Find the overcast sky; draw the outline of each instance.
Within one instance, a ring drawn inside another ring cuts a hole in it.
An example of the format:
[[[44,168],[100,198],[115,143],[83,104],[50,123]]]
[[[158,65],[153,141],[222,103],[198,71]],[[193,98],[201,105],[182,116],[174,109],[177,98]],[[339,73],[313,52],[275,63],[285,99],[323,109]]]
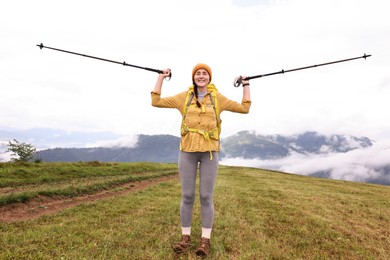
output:
[[[75,0],[62,1],[44,0],[17,0],[3,2],[0,20],[0,98],[0,130],[46,127],[76,131],[109,131],[124,135],[145,134],[171,134],[179,136],[181,117],[177,110],[153,108],[150,104],[150,93],[156,81],[157,73],[100,61],[46,49],[41,50],[35,45],[41,43],[48,46],[157,69],[172,68],[173,78],[164,83],[162,96],[173,95],[186,89],[191,83],[191,70],[198,61],[209,64],[213,71],[213,82],[224,95],[236,101],[242,101],[242,88],[233,88],[234,77],[241,75],[252,76],[369,54],[373,57],[328,66],[251,80],[252,107],[248,116],[222,112],[222,138],[242,130],[254,130],[262,134],[292,134],[310,130],[326,134],[350,134],[378,140],[390,138],[390,21],[389,17],[390,1],[386,0],[251,0],[198,0],[194,1],[166,0],[125,1]]]

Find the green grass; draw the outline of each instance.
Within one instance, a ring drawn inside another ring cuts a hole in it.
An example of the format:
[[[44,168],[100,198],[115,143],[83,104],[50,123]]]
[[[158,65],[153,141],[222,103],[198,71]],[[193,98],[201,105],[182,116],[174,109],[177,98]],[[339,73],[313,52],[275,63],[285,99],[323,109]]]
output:
[[[209,259],[390,259],[390,187],[377,185],[321,179],[250,168],[221,166],[219,172],[215,193],[215,220],[212,237],[212,249]],[[171,259],[175,256],[171,249],[171,244],[180,238],[179,208],[180,204],[180,184],[177,178],[136,192],[99,201],[85,204],[50,215],[27,221],[11,223],[0,223],[0,259]],[[144,170],[135,170],[140,174],[145,173],[171,171],[174,165],[160,164],[143,164]],[[195,241],[200,237],[200,208],[198,198],[195,205],[192,236]],[[131,173],[136,166],[132,164],[115,164],[117,168],[105,177],[110,178],[116,171]],[[95,165],[95,178],[99,177],[99,168],[114,167],[114,165]],[[69,169],[76,166],[58,164],[56,167]],[[63,185],[62,180],[52,182],[52,186]],[[189,259],[195,259],[193,249],[189,255]],[[40,168],[51,166],[44,164]],[[19,172],[15,167],[12,172]],[[84,165],[79,168],[92,166]]]
[[[92,161],[94,162],[66,163],[41,163],[37,164],[31,163],[18,164],[10,163],[6,163],[0,164],[0,206],[20,202],[26,202],[41,195],[52,197],[60,196],[71,197],[94,193],[103,190],[109,189],[118,185],[146,179],[150,179],[175,174],[177,173],[177,167],[172,164],[164,164],[130,163],[132,164],[121,163],[103,163]]]

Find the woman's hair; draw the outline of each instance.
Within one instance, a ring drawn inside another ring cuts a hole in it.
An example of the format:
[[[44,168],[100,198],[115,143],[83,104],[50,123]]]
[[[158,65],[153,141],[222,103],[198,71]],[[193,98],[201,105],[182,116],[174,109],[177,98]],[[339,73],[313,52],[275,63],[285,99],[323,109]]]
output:
[[[198,100],[198,87],[193,80],[194,90],[194,91],[196,99],[196,104],[200,109],[201,105]]]

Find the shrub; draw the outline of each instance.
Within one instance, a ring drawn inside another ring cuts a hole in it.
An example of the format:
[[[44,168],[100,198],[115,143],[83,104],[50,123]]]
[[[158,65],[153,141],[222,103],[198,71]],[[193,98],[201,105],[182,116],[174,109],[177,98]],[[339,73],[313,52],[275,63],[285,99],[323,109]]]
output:
[[[36,148],[31,144],[23,143],[18,142],[16,139],[13,139],[13,142],[9,141],[7,152],[11,152],[13,157],[13,158],[10,159],[15,162],[27,162],[33,159],[34,156],[36,152]]]

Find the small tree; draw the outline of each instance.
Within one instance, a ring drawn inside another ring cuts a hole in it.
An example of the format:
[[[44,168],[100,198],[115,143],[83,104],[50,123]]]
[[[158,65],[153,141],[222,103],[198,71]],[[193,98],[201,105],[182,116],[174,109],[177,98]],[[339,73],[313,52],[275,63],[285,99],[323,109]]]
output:
[[[16,162],[27,162],[31,160],[32,160],[35,155],[36,151],[36,148],[31,144],[24,143],[20,143],[15,139],[13,139],[13,142],[9,141],[7,152],[12,152],[11,156],[18,156],[10,159],[13,161]]]

